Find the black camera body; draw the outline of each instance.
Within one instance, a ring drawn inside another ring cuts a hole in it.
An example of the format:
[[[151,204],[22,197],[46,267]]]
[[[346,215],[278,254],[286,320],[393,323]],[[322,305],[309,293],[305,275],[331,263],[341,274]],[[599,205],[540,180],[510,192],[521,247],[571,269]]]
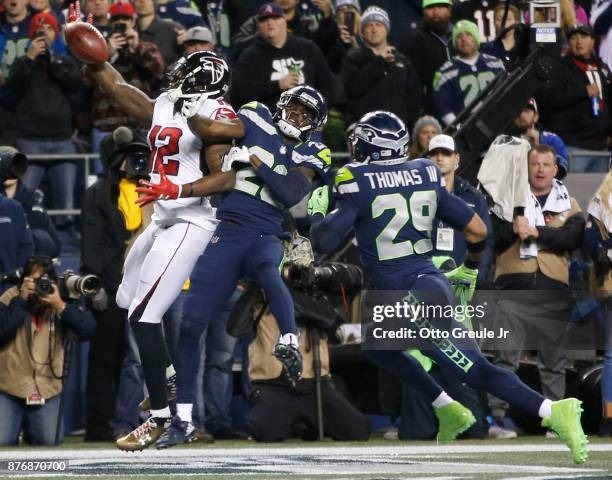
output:
[[[127,30],[127,26],[125,23],[121,22],[117,22],[112,25],[111,30],[112,34],[116,34],[125,35]]]
[[[21,178],[26,172],[28,164],[28,158],[22,153],[9,151],[0,152],[0,181],[11,179]]]
[[[76,300],[83,296],[88,297],[92,297],[100,290],[101,286],[99,278],[94,275],[85,275],[81,276],[70,270],[67,270],[58,277],[58,286],[61,298],[68,300]],[[49,275],[45,274],[35,280],[36,292],[38,296],[45,296],[53,293],[53,287],[54,281]]]

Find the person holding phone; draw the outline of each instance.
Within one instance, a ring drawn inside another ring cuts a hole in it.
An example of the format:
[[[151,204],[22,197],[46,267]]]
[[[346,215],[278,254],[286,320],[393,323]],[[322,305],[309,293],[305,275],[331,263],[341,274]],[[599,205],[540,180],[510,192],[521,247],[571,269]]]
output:
[[[342,64],[341,75],[347,99],[345,111],[345,119],[347,124],[353,123],[367,112],[378,110],[388,110],[400,117],[411,130],[419,115],[421,108],[421,86],[416,72],[406,57],[390,44],[388,37],[391,30],[391,22],[386,11],[379,7],[371,6],[366,9],[361,16],[360,29],[363,45],[348,52]]]

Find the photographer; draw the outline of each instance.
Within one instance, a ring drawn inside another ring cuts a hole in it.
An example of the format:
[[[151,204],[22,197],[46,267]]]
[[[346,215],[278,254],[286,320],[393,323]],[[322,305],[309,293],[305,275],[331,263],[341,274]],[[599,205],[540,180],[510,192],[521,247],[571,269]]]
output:
[[[0,445],[16,445],[23,421],[26,420],[29,441],[35,445],[50,445],[63,443],[62,422],[58,422],[63,384],[64,360],[68,332],[72,331],[81,339],[87,339],[94,331],[95,323],[90,314],[60,296],[57,274],[49,257],[30,257],[25,265],[21,284],[6,291],[0,298],[0,363],[3,367],[0,371],[0,411],[4,412],[0,418]],[[59,423],[61,431],[55,432]]]
[[[23,207],[33,240],[33,252],[29,252],[27,256],[31,253],[48,256],[52,258],[58,257],[60,252],[60,244],[55,227],[43,205],[43,195],[41,191],[32,191],[26,187],[22,179],[24,171],[16,174],[4,171],[3,166],[4,162],[11,162],[15,159],[21,157],[27,168],[27,161],[25,156],[12,147],[8,146],[0,146],[0,188],[0,192],[10,199],[14,199]],[[18,263],[23,264],[25,260]]]
[[[324,434],[336,440],[349,441],[366,441],[372,432],[369,418],[359,412],[335,389],[330,370],[326,331],[333,329],[332,324],[337,315],[326,297],[316,293],[320,289],[330,290],[331,286],[345,284],[350,290],[352,267],[340,264],[339,272],[325,267],[316,269],[286,267],[284,275],[295,288],[292,292],[296,309],[296,318],[299,328],[299,348],[303,361],[302,377],[293,387],[282,374],[282,365],[271,353],[279,335],[279,330],[275,319],[266,306],[256,305],[252,314],[258,320],[254,340],[250,343],[248,351],[249,367],[249,378],[252,383],[252,389],[249,400],[248,432],[256,441],[265,442],[282,441],[295,435],[307,439],[315,439],[318,433],[317,410],[317,374],[320,374],[321,402]],[[315,272],[331,273],[320,278]],[[243,305],[242,298],[236,306]]]
[[[122,277],[122,268],[127,244],[150,220],[151,206],[140,208],[135,204],[137,180],[147,175],[150,150],[144,139],[139,138],[136,132],[121,126],[102,141],[100,158],[103,168],[100,178],[86,191],[82,213],[82,224],[81,273],[98,275],[103,288],[91,299],[89,304],[97,324],[96,331],[91,341],[88,367],[86,441],[108,441],[114,439],[111,424],[116,415],[116,400],[120,375],[126,348],[125,312],[116,305],[115,296]]]
[[[70,56],[54,50],[59,45],[55,42],[61,32],[55,15],[48,13],[40,13],[33,16],[29,28],[29,34],[31,41],[26,54],[18,58],[12,65],[6,87],[18,98],[16,109],[16,145],[19,151],[25,154],[72,154],[76,152],[75,147],[71,140],[72,128],[72,110],[69,95],[78,89],[80,76],[77,62]],[[31,161],[23,182],[32,191],[37,189],[45,173],[49,174],[54,208],[72,209],[77,165],[72,161],[56,160],[52,162]],[[68,227],[69,217],[60,217],[61,226]]]

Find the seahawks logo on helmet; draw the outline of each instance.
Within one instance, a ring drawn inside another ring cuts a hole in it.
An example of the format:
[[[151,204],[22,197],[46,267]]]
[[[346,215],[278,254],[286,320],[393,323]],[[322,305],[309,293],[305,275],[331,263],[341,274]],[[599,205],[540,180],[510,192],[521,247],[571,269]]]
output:
[[[366,163],[371,161],[397,163],[406,160],[409,137],[409,134],[402,120],[393,113],[385,111],[374,111],[363,116],[358,122],[352,135],[353,151],[356,162]]]

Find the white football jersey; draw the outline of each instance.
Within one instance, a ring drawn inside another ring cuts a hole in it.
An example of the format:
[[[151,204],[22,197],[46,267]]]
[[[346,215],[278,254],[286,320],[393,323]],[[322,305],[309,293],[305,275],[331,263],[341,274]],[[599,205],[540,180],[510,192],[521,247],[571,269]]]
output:
[[[200,158],[203,145],[202,140],[191,132],[186,120],[179,111],[174,111],[175,106],[168,98],[167,93],[163,93],[156,99],[151,127],[148,134],[148,141],[151,148],[150,176],[152,182],[159,183],[159,164],[163,163],[165,171],[170,181],[179,185],[196,181],[202,177],[203,173],[200,168]],[[171,200],[159,200],[155,202],[152,220],[157,223],[170,224],[180,221],[187,221],[208,229],[213,228],[216,222],[215,215],[215,210],[210,204],[209,197],[194,197]],[[235,118],[236,114],[232,107],[220,99],[208,99],[202,106],[198,114],[214,119],[224,118],[228,119]]]

